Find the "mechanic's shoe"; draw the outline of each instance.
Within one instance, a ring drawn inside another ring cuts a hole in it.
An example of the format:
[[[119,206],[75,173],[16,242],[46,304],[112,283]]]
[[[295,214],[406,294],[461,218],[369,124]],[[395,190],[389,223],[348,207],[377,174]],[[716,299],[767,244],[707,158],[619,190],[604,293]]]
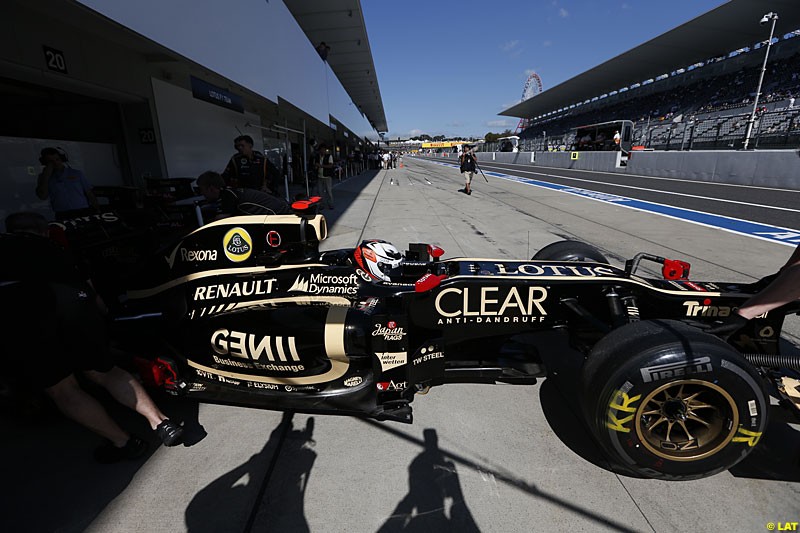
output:
[[[120,448],[115,446],[110,442],[96,449],[94,453],[94,458],[98,463],[105,464],[110,464],[126,460],[135,460],[141,457],[147,453],[149,447],[147,442],[135,436],[131,436],[126,444]]]
[[[165,419],[156,427],[156,431],[163,444],[166,446],[175,446],[181,442],[184,431],[182,427],[169,419]]]
[[[467,190],[466,193],[467,195],[471,195],[471,190]]]

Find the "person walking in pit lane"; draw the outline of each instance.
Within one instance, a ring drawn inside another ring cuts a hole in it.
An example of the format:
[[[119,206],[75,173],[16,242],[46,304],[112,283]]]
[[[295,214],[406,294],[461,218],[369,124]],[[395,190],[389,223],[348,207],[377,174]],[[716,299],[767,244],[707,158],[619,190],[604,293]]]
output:
[[[318,166],[318,180],[319,192],[325,203],[327,209],[334,209],[333,184],[333,178],[336,168],[334,157],[330,149],[327,145],[323,144],[320,147],[320,154],[317,162]]]
[[[477,162],[477,158],[472,147],[464,144],[460,158],[460,172],[465,176],[465,188],[458,191],[471,195],[471,182],[476,170]]]
[[[162,413],[139,382],[129,373],[115,365],[111,351],[107,329],[92,286],[77,264],[66,251],[48,238],[48,224],[42,215],[32,212],[17,212],[9,215],[5,221],[7,234],[0,234],[0,252],[7,260],[0,263],[0,295],[7,306],[14,311],[0,322],[0,333],[5,340],[2,369],[21,386],[43,389],[63,414],[106,439],[106,444],[95,450],[94,457],[99,463],[110,463],[139,458],[145,454],[149,446],[147,442],[121,428],[111,417],[98,400],[84,390],[76,378],[77,373],[108,391],[115,400],[141,414],[165,446],[175,446],[182,440],[183,428]]]

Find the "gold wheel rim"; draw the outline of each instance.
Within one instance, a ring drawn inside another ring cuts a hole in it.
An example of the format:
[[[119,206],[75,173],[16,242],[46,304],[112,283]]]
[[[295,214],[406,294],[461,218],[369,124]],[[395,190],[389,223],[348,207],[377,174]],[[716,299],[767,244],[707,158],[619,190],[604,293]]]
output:
[[[651,452],[659,457],[674,461],[694,461],[710,457],[725,447],[735,435],[739,424],[739,415],[737,406],[730,394],[716,384],[707,381],[690,379],[671,382],[663,385],[648,394],[637,410],[635,416],[635,430],[642,444]]]

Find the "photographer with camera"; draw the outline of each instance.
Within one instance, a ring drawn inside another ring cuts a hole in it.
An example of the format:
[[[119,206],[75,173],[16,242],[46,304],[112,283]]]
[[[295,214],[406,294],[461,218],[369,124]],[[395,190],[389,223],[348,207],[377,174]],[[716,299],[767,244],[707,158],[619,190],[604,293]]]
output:
[[[474,153],[473,147],[468,145],[464,145],[460,157],[460,171],[465,177],[465,188],[458,191],[471,195],[471,182],[473,177],[476,172],[477,158]]]
[[[68,165],[68,158],[66,153],[63,149],[56,147],[47,147],[41,150],[39,161],[44,167],[37,180],[36,194],[41,200],[49,199],[56,218],[62,220],[90,215],[99,211],[99,205],[96,198],[92,192],[92,186],[86,178],[83,172]]]

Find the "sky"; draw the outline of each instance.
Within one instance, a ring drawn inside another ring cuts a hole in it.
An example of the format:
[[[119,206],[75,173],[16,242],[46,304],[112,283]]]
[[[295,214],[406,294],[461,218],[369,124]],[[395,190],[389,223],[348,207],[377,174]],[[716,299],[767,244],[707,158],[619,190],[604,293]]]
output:
[[[536,72],[546,90],[723,4],[722,0],[623,1],[619,0],[519,0],[513,1],[481,0],[406,0],[399,2],[384,0],[361,0],[367,30],[389,128],[386,139],[405,138],[421,134],[484,138],[485,133],[516,129],[518,119],[497,114],[519,102],[529,73]]]

